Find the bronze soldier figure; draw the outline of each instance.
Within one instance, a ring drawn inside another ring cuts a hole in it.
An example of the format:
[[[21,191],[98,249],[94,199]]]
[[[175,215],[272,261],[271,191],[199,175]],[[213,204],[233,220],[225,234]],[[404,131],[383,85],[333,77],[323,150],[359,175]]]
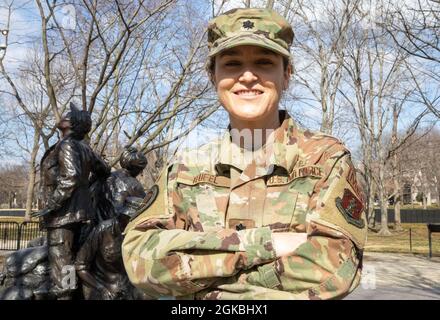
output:
[[[146,196],[143,185],[135,178],[143,171],[147,164],[147,160],[144,154],[140,152],[134,147],[127,147],[123,152],[120,159],[120,163],[121,169],[111,173],[106,182],[105,191],[106,189],[106,197],[111,203],[110,207],[107,205],[97,205],[102,210],[98,210],[100,218],[99,221],[101,221],[118,216],[124,213],[124,211],[129,210],[129,206],[127,206],[127,197],[134,197],[143,199]],[[102,198],[97,201],[103,203]]]
[[[122,260],[121,247],[123,238],[122,233],[129,219],[129,217],[122,213],[119,217],[106,220],[99,223],[91,232],[88,236],[85,242],[77,254],[75,266],[78,275],[82,281],[84,298],[88,300],[113,300],[130,299],[131,295],[132,287],[125,272]]]
[[[62,288],[64,266],[74,266],[75,255],[78,250],[82,229],[92,218],[93,213],[89,188],[91,176],[102,177],[109,176],[110,168],[83,140],[91,128],[91,115],[86,111],[80,111],[71,104],[71,110],[61,120],[57,126],[62,136],[61,140],[49,149],[44,155],[41,162],[41,181],[44,210],[34,213],[33,217],[42,217],[41,222],[43,227],[47,229],[48,245],[48,255],[53,285],[52,291],[60,299],[70,299],[75,287]]]
[[[108,197],[111,203],[114,217],[100,222],[92,231],[78,253],[75,266],[79,276],[84,284],[83,291],[85,299],[100,300],[112,300],[144,298],[131,284],[125,271],[122,259],[121,248],[123,237],[122,233],[131,217],[136,213],[136,209],[141,206],[146,194],[141,184],[136,178],[147,165],[146,157],[131,146],[125,149],[121,156],[120,163],[122,169],[113,172],[107,180]],[[100,213],[109,216],[109,211]]]

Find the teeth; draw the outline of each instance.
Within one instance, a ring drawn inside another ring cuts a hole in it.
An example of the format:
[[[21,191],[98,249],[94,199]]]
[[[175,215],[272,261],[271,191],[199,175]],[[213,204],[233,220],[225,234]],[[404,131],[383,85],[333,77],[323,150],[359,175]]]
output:
[[[242,90],[235,93],[238,95],[257,95],[261,94],[261,91],[255,90]]]

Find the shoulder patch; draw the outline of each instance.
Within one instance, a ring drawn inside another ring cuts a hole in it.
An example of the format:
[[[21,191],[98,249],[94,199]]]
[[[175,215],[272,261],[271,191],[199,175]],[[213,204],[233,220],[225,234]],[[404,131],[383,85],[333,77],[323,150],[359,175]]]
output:
[[[336,206],[342,214],[347,222],[359,228],[364,228],[366,222],[362,218],[363,203],[348,189],[345,187],[344,192],[342,199],[340,197],[336,197],[335,202],[336,202]]]
[[[367,234],[367,223],[365,209],[365,205],[362,196],[358,196],[347,179],[351,166],[351,162],[348,154],[338,160],[335,166],[331,166],[331,172],[323,185],[325,189],[318,185],[316,192],[316,215],[311,214],[309,220],[320,223],[339,231],[354,242],[359,249],[363,249],[365,245]]]

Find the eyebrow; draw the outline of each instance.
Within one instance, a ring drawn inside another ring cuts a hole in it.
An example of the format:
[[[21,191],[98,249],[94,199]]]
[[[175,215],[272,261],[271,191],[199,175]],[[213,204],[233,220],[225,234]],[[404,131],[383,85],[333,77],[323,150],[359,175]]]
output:
[[[230,56],[239,56],[241,55],[238,50],[233,49],[229,49],[224,51],[219,54],[219,57]],[[271,50],[264,48],[258,48],[257,50],[257,54],[264,55],[268,55],[275,56],[278,54]]]

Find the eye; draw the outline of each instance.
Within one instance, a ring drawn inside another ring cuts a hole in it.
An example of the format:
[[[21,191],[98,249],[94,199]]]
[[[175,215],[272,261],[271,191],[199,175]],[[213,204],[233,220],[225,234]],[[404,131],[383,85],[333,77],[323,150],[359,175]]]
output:
[[[225,61],[225,66],[239,66],[241,63],[238,61],[227,61],[226,63]]]
[[[270,60],[264,59],[266,60],[258,60],[257,63],[259,65],[273,65],[273,62]]]

